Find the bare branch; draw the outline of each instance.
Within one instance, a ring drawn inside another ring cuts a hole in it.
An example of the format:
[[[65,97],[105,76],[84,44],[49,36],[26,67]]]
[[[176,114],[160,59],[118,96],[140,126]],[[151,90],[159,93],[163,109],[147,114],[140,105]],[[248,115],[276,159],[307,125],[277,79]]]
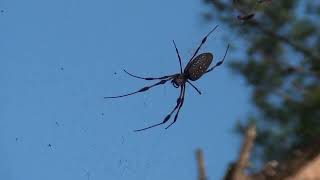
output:
[[[196,152],[196,156],[198,163],[198,180],[207,180],[207,178],[205,168],[205,164],[203,156],[203,153],[201,149],[198,149]]]
[[[246,180],[250,179],[245,173],[245,169],[247,168],[249,164],[251,151],[253,147],[255,138],[256,138],[256,125],[254,124],[252,124],[247,128],[244,141],[242,147],[241,152],[240,150],[239,158],[235,165],[234,170],[231,175],[232,179],[233,180]]]

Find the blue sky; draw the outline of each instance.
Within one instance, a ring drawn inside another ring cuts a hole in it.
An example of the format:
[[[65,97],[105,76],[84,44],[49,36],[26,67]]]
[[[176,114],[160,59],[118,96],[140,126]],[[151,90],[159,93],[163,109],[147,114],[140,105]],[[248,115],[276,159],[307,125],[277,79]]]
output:
[[[176,124],[167,130],[163,126],[139,133],[133,133],[134,129],[141,128],[162,121],[165,115],[174,107],[179,91],[168,84],[153,89],[145,93],[125,98],[106,100],[102,97],[122,94],[138,89],[150,83],[130,77],[122,72],[123,67],[133,73],[143,76],[162,76],[180,71],[172,40],[175,40],[185,64],[199,44],[203,36],[220,22],[215,21],[205,22],[200,15],[207,7],[200,1],[167,1],[122,1],[100,0],[91,1],[79,0],[28,0],[1,0],[0,7],[3,11],[0,15],[0,136],[0,178],[7,180],[58,180],[96,180],[109,179],[120,180],[137,179],[141,180],[180,179],[196,179],[197,175],[195,156],[195,150],[201,147],[204,151],[209,179],[218,179],[222,177],[229,162],[234,160],[239,149],[240,138],[232,132],[236,120],[247,115],[249,111],[249,90],[242,79],[232,73],[226,65],[220,67],[203,77],[195,83],[203,93],[200,97],[192,88],[187,87],[186,99]],[[239,42],[228,33],[221,25],[204,46],[202,52],[213,52],[215,60],[222,57],[228,43],[224,37],[229,36],[233,47],[240,47]],[[231,50],[226,61],[239,54]]]

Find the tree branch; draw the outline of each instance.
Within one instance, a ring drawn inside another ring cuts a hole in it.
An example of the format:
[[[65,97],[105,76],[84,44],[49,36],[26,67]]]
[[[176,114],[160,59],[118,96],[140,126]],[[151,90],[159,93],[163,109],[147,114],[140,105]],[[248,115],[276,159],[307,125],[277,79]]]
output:
[[[198,149],[196,152],[196,156],[198,163],[198,180],[207,180],[205,168],[205,164],[203,156],[203,153],[201,149]]]
[[[255,138],[256,138],[256,128],[255,124],[252,124],[247,128],[243,144],[240,152],[239,157],[236,163],[232,164],[224,179],[227,180],[251,180],[251,177],[247,176],[245,172],[246,169],[249,165],[251,151],[253,147]]]

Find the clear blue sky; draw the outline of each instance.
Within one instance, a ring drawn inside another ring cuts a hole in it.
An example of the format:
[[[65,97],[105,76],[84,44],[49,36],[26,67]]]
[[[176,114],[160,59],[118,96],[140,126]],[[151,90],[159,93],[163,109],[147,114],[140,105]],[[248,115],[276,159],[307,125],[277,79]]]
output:
[[[248,89],[242,79],[231,72],[227,66],[222,66],[194,83],[204,92],[200,97],[191,87],[187,88],[185,103],[176,124],[167,130],[163,126],[139,133],[133,133],[134,129],[140,128],[163,121],[164,116],[174,107],[179,91],[168,84],[154,89],[142,94],[121,99],[103,100],[104,96],[117,95],[138,89],[151,82],[135,79],[123,73],[122,68],[142,76],[158,76],[178,72],[178,61],[172,43],[174,38],[185,62],[190,57],[204,35],[220,22],[205,22],[200,15],[207,7],[199,0],[188,1],[178,0],[151,1],[147,0],[134,1],[98,0],[93,1],[75,0],[1,0],[0,7],[3,11],[0,16],[0,179],[7,180],[110,180],[145,180],[178,179],[194,180],[198,176],[194,152],[198,148],[203,148],[205,154],[208,176],[212,179],[220,179],[228,163],[234,159],[239,149],[240,138],[232,132],[236,119],[246,116],[249,108]],[[210,37],[202,52],[209,51],[213,53],[216,59],[222,57],[228,42],[224,41],[224,37],[230,34],[222,26]],[[237,54],[230,52],[226,62]],[[232,46],[240,46],[235,38]]]

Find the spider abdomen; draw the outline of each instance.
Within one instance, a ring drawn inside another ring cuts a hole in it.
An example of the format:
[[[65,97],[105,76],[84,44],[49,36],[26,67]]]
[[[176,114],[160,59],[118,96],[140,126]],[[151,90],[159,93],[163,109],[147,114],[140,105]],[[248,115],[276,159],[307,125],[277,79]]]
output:
[[[210,53],[202,53],[192,60],[188,66],[186,67],[185,72],[190,80],[195,81],[199,79],[207,70],[212,62],[213,58],[213,55]]]

